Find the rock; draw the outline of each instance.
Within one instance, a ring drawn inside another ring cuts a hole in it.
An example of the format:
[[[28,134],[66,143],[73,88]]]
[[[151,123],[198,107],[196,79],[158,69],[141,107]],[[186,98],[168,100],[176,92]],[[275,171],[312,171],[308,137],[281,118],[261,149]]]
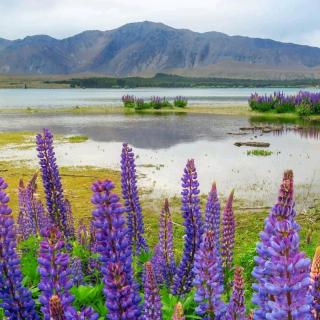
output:
[[[235,142],[234,145],[239,147],[243,146],[258,147],[262,147],[266,148],[270,146],[270,143],[263,142],[249,141],[247,142]]]

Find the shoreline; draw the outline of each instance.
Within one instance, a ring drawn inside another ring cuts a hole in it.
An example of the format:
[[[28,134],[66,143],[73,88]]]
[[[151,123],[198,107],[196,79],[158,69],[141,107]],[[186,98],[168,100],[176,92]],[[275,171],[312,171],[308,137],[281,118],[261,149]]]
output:
[[[243,105],[228,105],[224,106],[210,105],[196,105],[184,108],[176,108],[178,107],[159,109],[161,110],[149,109],[136,111],[133,109],[126,109],[121,106],[99,105],[94,105],[92,106],[83,106],[63,107],[51,108],[53,107],[43,108],[36,107],[18,108],[0,108],[0,114],[23,114],[27,115],[40,114],[76,114],[95,115],[112,114],[135,115],[154,114],[152,115],[181,114],[202,114],[215,115],[236,116],[259,117],[272,120],[272,119],[301,120],[306,120],[315,121],[320,120],[320,115],[313,115],[307,118],[302,118],[294,113],[280,113],[268,112],[264,113],[260,112],[252,111],[249,106]]]

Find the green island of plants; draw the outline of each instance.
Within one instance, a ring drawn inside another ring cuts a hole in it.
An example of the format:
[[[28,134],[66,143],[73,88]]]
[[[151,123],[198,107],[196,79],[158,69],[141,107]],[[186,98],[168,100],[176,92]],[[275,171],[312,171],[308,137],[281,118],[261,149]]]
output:
[[[275,92],[271,95],[259,95],[255,93],[251,95],[248,101],[250,107],[253,111],[264,112],[287,113],[296,113],[302,117],[307,117],[313,115],[320,115],[320,92],[313,92],[301,91],[295,95],[286,95],[282,92]]]
[[[166,97],[152,96],[149,102],[141,98],[138,98],[132,95],[124,95],[122,98],[123,105],[125,108],[129,108],[137,110],[152,109],[158,110],[168,108],[174,108],[172,107],[180,108],[184,108],[187,106],[188,102],[187,98],[180,96],[175,97],[172,103]]]

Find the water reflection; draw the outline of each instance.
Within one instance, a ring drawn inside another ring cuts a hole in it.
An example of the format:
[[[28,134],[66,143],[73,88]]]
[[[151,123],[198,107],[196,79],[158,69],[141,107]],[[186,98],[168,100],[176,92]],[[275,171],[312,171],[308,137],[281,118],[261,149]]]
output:
[[[302,125],[294,122],[279,122],[263,121],[245,117],[190,114],[182,116],[174,115],[158,116],[150,115],[136,116],[114,115],[47,115],[36,114],[32,115],[2,115],[0,119],[0,131],[37,131],[44,127],[49,127],[55,133],[72,135],[79,134],[88,135],[89,141],[77,144],[60,144],[55,148],[60,165],[89,165],[118,168],[122,142],[126,141],[135,147],[135,152],[139,156],[137,160],[138,172],[144,174],[143,183],[153,188],[155,196],[178,194],[180,190],[180,178],[187,158],[194,158],[198,170],[201,190],[204,194],[209,191],[211,183],[215,180],[221,193],[225,196],[231,189],[236,188],[236,196],[266,205],[274,203],[283,171],[287,169],[294,169],[299,205],[309,202],[320,192],[320,171],[319,162],[320,154],[319,125],[315,123]],[[270,143],[271,156],[266,157],[247,156],[247,152],[250,148],[233,146],[236,141],[257,141]],[[22,150],[1,149],[0,160],[12,160],[21,159],[37,164],[35,149]],[[244,131],[244,135],[234,135],[245,127],[256,127],[260,129]],[[262,131],[266,126],[282,128],[280,130]]]

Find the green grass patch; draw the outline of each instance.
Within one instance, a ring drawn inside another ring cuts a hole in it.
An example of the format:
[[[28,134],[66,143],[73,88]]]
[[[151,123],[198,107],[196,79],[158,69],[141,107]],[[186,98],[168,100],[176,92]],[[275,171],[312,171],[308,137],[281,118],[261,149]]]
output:
[[[84,135],[79,135],[77,136],[71,136],[67,138],[70,143],[79,143],[84,142],[88,140],[88,137]]]
[[[248,150],[247,153],[248,156],[270,156],[274,153],[273,152],[269,150],[258,149],[254,149],[252,150]]]

